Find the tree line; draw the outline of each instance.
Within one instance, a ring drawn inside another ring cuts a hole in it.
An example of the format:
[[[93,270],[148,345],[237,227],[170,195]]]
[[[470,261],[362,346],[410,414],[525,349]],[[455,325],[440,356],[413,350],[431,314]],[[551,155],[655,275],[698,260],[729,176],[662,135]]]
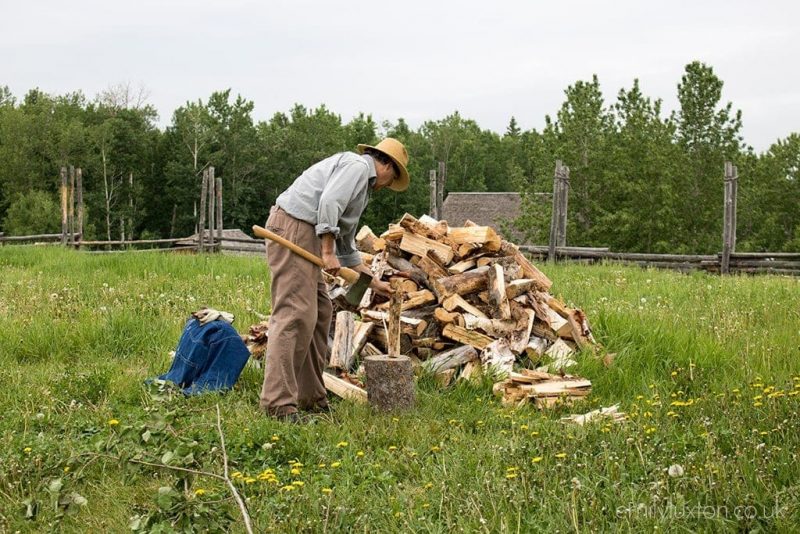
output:
[[[412,184],[405,194],[375,194],[362,221],[379,230],[406,212],[418,215],[429,211],[429,173],[441,160],[447,164],[447,191],[519,191],[523,197],[522,214],[512,223],[536,243],[547,243],[551,205],[539,193],[551,192],[555,159],[570,167],[568,245],[607,246],[619,251],[693,253],[713,253],[721,249],[723,162],[730,160],[739,168],[738,250],[800,251],[800,135],[793,133],[758,154],[743,141],[741,112],[721,100],[723,83],[707,64],[689,63],[677,87],[678,109],[666,115],[661,100],[644,96],[637,81],[619,91],[613,103],[605,102],[597,76],[574,83],[565,90],[565,101],[541,130],[522,130],[513,116],[503,134],[488,130],[456,112],[413,129],[403,119],[379,124],[364,112],[347,122],[323,105],[311,110],[299,104],[264,121],[253,120],[253,102],[228,90],[214,92],[206,101],[189,102],[175,110],[166,129],[158,129],[156,111],[126,86],[111,88],[90,101],[80,92],[54,96],[33,88],[18,101],[8,88],[0,85],[0,229],[8,234],[56,233],[61,226],[58,199],[59,169],[66,164],[82,168],[86,207],[85,238],[126,239],[185,236],[194,232],[203,170],[211,164],[223,182],[225,228],[244,228],[263,223],[274,200],[307,166],[333,153],[353,149],[359,143],[375,143],[383,136],[397,137],[409,147]]]

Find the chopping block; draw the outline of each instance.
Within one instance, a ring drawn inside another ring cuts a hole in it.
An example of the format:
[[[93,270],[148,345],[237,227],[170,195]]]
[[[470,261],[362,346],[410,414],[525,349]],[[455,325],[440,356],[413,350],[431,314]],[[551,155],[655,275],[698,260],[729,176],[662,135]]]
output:
[[[366,387],[369,405],[381,412],[403,410],[413,407],[416,400],[414,374],[411,359],[406,356],[398,356],[381,355],[367,357],[363,360],[366,374]]]
[[[365,357],[364,362],[366,377],[366,387],[369,404],[378,411],[393,411],[407,409],[413,407],[416,401],[414,372],[412,362],[409,357],[400,354],[400,347],[402,295],[400,280],[393,280],[391,284],[392,290],[387,325],[387,344],[388,354],[384,355]]]

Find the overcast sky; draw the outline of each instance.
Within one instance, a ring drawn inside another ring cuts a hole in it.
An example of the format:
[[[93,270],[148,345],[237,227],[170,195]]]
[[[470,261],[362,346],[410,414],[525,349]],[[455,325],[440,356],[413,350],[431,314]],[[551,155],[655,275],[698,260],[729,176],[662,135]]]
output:
[[[175,108],[190,100],[205,99],[215,90],[228,88],[255,102],[255,119],[266,119],[298,102],[310,108],[323,103],[347,121],[359,111],[371,113],[378,120],[404,118],[415,128],[427,119],[439,119],[456,110],[486,127],[502,133],[513,115],[523,129],[542,128],[545,114],[554,115],[564,99],[564,88],[597,73],[608,104],[637,77],[646,96],[663,99],[666,111],[676,107],[676,88],[686,64],[696,59],[710,64],[725,83],[722,100],[743,111],[745,141],[760,151],[792,132],[800,132],[800,2],[796,1],[514,1],[492,0],[451,2],[410,0],[387,2],[200,0],[186,1],[0,0],[0,85],[8,85],[18,98],[34,86],[53,94],[81,90],[91,98],[106,87],[123,82],[145,86],[165,126]]]

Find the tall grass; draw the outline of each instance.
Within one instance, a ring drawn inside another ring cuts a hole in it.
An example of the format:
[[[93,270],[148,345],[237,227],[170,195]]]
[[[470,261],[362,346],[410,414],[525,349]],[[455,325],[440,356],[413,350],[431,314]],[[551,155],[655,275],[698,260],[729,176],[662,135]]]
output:
[[[564,301],[585,310],[604,351],[615,355],[610,367],[588,354],[581,357],[576,372],[591,379],[594,387],[589,403],[542,413],[529,408],[506,410],[491,396],[491,385],[462,383],[444,390],[428,377],[420,379],[418,408],[400,415],[374,415],[365,407],[336,401],[333,413],[305,426],[289,426],[264,417],[256,410],[262,372],[248,366],[233,392],[187,399],[168,391],[145,388],[143,380],[165,371],[188,314],[203,304],[232,311],[240,331],[269,311],[268,272],[262,258],[144,254],[93,255],[53,248],[3,247],[0,258],[0,531],[170,531],[242,531],[239,511],[223,484],[213,478],[135,463],[139,461],[222,473],[215,405],[220,406],[232,470],[259,531],[599,531],[618,529],[625,531],[792,531],[800,522],[797,414],[800,385],[800,281],[788,278],[687,275],[617,266],[543,265]],[[631,416],[627,423],[566,426],[559,416],[616,403]]]

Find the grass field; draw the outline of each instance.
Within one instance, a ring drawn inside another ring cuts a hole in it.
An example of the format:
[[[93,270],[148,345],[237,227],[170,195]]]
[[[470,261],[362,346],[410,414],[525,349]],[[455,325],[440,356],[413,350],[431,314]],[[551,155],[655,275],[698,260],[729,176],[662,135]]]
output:
[[[205,304],[230,311],[241,331],[269,309],[268,273],[263,259],[159,254],[92,255],[54,248],[3,247],[0,255],[0,532],[244,531],[241,515],[222,479],[139,463],[162,464],[219,474],[224,471],[215,414],[219,405],[229,458],[237,487],[246,498],[256,531],[588,532],[593,531],[795,531],[800,521],[800,417],[800,280],[774,277],[712,277],[615,266],[544,266],[554,283],[553,293],[586,311],[599,343],[616,356],[610,368],[586,354],[576,372],[594,381],[589,403],[546,413],[504,409],[491,394],[491,384],[464,384],[443,390],[427,377],[419,382],[419,407],[397,416],[372,414],[364,407],[336,401],[332,415],[317,418],[315,424],[294,427],[265,418],[256,410],[261,372],[248,366],[233,393],[186,399],[169,391],[147,390],[142,380],[165,371],[188,313]],[[616,403],[631,416],[626,424],[565,426],[558,417]]]

